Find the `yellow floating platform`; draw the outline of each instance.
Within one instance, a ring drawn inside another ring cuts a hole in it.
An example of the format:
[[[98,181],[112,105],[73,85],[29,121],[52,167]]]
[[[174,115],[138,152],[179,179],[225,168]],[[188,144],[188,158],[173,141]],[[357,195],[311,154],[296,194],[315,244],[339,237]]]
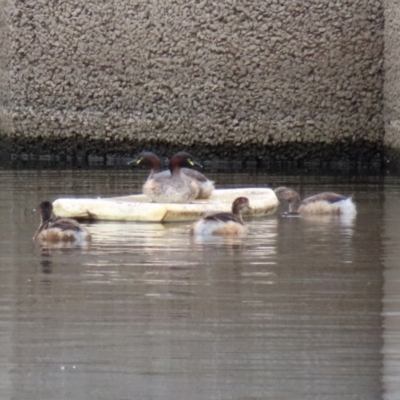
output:
[[[173,222],[198,220],[205,212],[229,212],[233,201],[238,197],[243,196],[248,197],[252,210],[245,215],[253,215],[257,216],[274,214],[278,208],[279,202],[273,190],[268,188],[243,188],[241,189],[221,189],[215,190],[209,199],[197,200],[190,203],[179,204],[173,203],[151,203],[146,195],[134,195],[121,197],[107,198],[65,198],[57,199],[53,204],[55,215],[83,220],[89,219],[94,220],[129,221],[146,222]]]

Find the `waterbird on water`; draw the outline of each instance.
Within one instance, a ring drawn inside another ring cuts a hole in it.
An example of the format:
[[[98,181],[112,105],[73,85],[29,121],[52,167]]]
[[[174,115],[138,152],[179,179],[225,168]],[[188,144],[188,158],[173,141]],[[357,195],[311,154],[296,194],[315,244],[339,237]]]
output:
[[[198,235],[238,235],[248,233],[248,228],[244,224],[242,217],[242,214],[250,209],[249,201],[247,197],[238,197],[233,202],[231,212],[208,213],[201,219],[193,224],[190,230],[191,234]]]
[[[281,201],[288,202],[289,214],[294,215],[304,214],[325,215],[329,214],[334,215],[356,215],[356,207],[351,197],[347,197],[333,192],[324,192],[314,195],[303,200],[301,200],[299,194],[293,189],[285,187],[278,187],[275,191],[276,196]]]
[[[58,217],[53,215],[53,205],[48,201],[43,201],[40,205],[41,223],[33,238],[34,240],[50,242],[78,242],[91,240],[91,235],[89,231],[84,228],[76,221],[70,218]]]

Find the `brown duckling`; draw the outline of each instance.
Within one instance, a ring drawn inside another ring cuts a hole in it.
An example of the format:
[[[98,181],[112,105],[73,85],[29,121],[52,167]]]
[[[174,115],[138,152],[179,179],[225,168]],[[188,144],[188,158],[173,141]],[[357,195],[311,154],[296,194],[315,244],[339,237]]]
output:
[[[289,208],[289,214],[295,215],[298,214],[316,214],[321,215],[334,214],[339,215],[343,214],[352,215],[356,214],[356,207],[351,197],[346,197],[342,195],[331,192],[323,192],[307,198],[301,201],[299,194],[293,189],[285,187],[280,187],[275,189],[275,193],[280,201],[287,201]]]
[[[242,218],[242,214],[250,209],[249,200],[245,197],[237,197],[232,204],[232,212],[222,212],[207,214],[200,220],[194,223],[191,227],[190,232],[195,235],[237,235],[246,234],[248,230],[247,226],[245,226]]]
[[[58,217],[53,215],[53,206],[49,201],[45,201],[40,204],[41,223],[33,238],[35,240],[53,242],[64,242],[87,241],[91,240],[91,233],[85,229],[75,220],[68,218]]]

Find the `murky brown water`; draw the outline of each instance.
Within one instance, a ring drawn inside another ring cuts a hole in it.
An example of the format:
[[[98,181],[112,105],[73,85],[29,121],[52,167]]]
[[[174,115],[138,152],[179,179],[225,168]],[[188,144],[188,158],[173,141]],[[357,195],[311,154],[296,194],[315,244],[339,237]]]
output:
[[[208,174],[224,187],[289,185],[307,195],[329,189],[355,196],[359,212],[354,223],[336,218],[285,218],[277,216],[248,221],[251,234],[244,240],[194,240],[188,234],[189,223],[175,224],[98,223],[87,225],[95,237],[88,248],[39,248],[31,240],[40,218],[33,210],[41,200],[67,196],[111,196],[138,192],[146,172],[111,170],[0,170],[0,387],[1,399],[30,400],[81,399],[192,399],[400,399],[400,179],[369,177],[352,178],[276,176],[261,174]]]

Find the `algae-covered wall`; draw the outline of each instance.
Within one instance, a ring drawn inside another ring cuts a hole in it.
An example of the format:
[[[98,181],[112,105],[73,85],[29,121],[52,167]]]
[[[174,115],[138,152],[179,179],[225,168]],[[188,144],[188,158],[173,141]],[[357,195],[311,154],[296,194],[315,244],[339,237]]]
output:
[[[88,1],[68,0],[0,0],[8,5],[9,18],[0,27],[11,31],[10,55],[7,66],[10,77],[11,99],[7,110],[13,121],[13,128],[5,132],[13,151],[78,152],[133,152],[145,148],[167,153],[175,149],[186,148],[203,157],[216,158],[251,156],[291,159],[348,159],[354,156],[376,161],[384,135],[382,115],[383,8],[381,0],[254,0],[188,1],[148,0]]]

